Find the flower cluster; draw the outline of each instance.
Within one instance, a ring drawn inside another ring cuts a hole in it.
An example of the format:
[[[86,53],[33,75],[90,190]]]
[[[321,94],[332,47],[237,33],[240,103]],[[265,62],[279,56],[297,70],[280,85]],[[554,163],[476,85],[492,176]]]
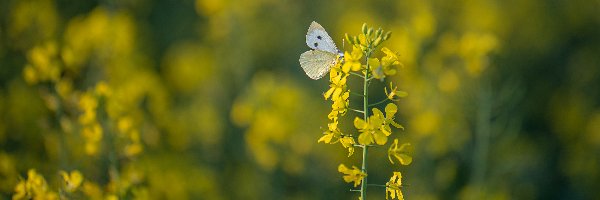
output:
[[[356,143],[353,137],[343,134],[338,127],[338,120],[340,116],[343,116],[347,113],[349,105],[349,100],[350,92],[347,87],[347,80],[350,75],[350,71],[358,71],[361,67],[360,59],[362,56],[362,52],[355,47],[351,54],[346,52],[347,57],[344,58],[344,62],[337,62],[332,68],[330,72],[330,89],[324,93],[325,100],[331,99],[332,103],[332,110],[327,117],[332,121],[328,125],[328,130],[325,131],[323,136],[317,141],[329,144],[333,144],[340,142],[344,148],[348,149],[348,157],[354,153],[354,144]]]
[[[362,28],[362,33],[357,36],[344,35],[352,46],[352,53],[345,52],[343,64],[337,63],[330,71],[330,88],[324,95],[325,99],[332,99],[332,110],[328,116],[331,121],[323,136],[317,141],[331,144],[340,142],[344,148],[347,148],[350,156],[354,153],[354,147],[359,147],[363,149],[362,156],[362,168],[353,167],[349,168],[342,164],[338,166],[338,171],[344,174],[343,178],[347,183],[354,182],[354,187],[361,186],[361,199],[366,199],[367,171],[365,164],[369,146],[378,145],[385,145],[393,132],[391,127],[404,130],[403,126],[394,121],[398,108],[396,104],[388,101],[396,101],[409,94],[400,90],[390,82],[389,88],[384,89],[386,98],[374,104],[369,104],[369,85],[373,79],[384,81],[386,77],[397,74],[397,67],[401,65],[398,54],[385,47],[381,48],[382,58],[373,58],[382,42],[390,38],[391,32],[384,33],[381,28],[375,31],[364,24]],[[387,151],[390,162],[394,164],[392,157],[396,158],[403,166],[412,163],[412,158],[407,154],[410,143],[405,143],[400,146],[397,138]],[[339,116],[344,116],[349,110],[362,114],[362,117],[355,117],[353,123],[357,133],[343,133],[339,127],[341,121]],[[400,189],[400,172],[395,172],[391,180],[386,185],[388,191],[393,191],[392,198],[403,198]],[[348,79],[352,74],[363,80],[363,95],[350,92],[347,85]],[[363,98],[362,110],[350,108],[349,94],[357,95]],[[387,103],[383,111],[376,107],[382,103]]]
[[[13,200],[38,199],[44,199],[51,200],[58,199],[57,193],[49,189],[46,181],[43,176],[37,173],[34,169],[30,169],[27,174],[27,180],[22,180],[15,186],[14,190],[15,192],[12,198]]]
[[[60,78],[62,67],[59,60],[58,55],[58,48],[56,42],[50,41],[35,47],[30,50],[27,55],[28,63],[23,70],[23,73],[25,81],[30,84],[35,84],[41,82],[57,82]]]

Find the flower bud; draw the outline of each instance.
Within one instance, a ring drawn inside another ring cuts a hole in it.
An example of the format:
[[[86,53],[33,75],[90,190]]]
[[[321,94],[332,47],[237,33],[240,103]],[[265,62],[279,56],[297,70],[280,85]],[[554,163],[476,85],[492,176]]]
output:
[[[393,32],[389,31],[384,35],[383,40],[387,40],[391,37],[391,33]]]
[[[367,50],[367,46],[362,44],[361,43],[360,48],[362,51],[366,51]]]
[[[353,39],[352,37],[354,44],[360,44],[360,41],[357,36],[353,36]]]
[[[371,38],[369,37],[371,36],[373,32],[373,28],[369,28],[367,31],[367,35],[366,33],[367,38]]]
[[[364,22],[361,29],[362,31],[362,33],[366,35],[367,33],[367,24],[365,23]]]
[[[383,38],[379,37],[375,39],[373,43],[373,44],[375,47],[379,45],[380,43],[381,45],[382,39]]]
[[[345,38],[348,42],[350,44],[354,44],[354,42],[353,38],[349,38],[351,37],[346,33],[345,34]]]
[[[375,37],[378,38],[382,35],[382,30],[380,27],[376,32]]]

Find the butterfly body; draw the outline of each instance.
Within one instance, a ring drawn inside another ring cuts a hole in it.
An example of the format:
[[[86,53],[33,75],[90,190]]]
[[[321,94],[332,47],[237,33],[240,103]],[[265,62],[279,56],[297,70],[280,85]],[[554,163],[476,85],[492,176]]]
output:
[[[332,39],[321,25],[313,21],[309,27],[306,37],[306,43],[312,50],[307,51],[301,54],[299,60],[301,66],[307,75],[311,78],[316,80],[322,78],[338,61],[338,55],[343,59],[343,54],[337,48],[335,44]]]

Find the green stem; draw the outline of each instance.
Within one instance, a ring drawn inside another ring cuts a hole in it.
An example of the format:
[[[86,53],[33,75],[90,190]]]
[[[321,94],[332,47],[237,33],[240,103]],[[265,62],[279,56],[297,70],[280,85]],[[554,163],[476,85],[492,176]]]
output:
[[[348,107],[349,110],[354,111],[360,113],[365,113],[363,111],[355,109],[349,108]]]
[[[361,78],[366,78],[364,76],[359,74],[355,72],[351,72],[353,71],[349,72],[349,74],[357,76]]]
[[[376,103],[368,105],[370,107],[374,106],[387,102],[387,100],[390,100],[387,98],[385,99],[384,99]]]
[[[378,184],[368,184],[367,186],[383,187],[387,187],[386,188],[388,187],[386,185]]]
[[[366,68],[363,85],[363,107],[364,121],[367,122],[368,118],[368,87],[370,79],[369,76],[369,68],[368,59],[370,56],[371,52],[369,50],[366,54],[365,58],[366,64]],[[362,200],[366,200],[367,184],[367,177],[368,175],[367,170],[367,168],[368,146],[364,144],[363,148],[362,161],[362,167],[361,169],[363,173],[367,174],[363,179],[361,185],[361,198]]]

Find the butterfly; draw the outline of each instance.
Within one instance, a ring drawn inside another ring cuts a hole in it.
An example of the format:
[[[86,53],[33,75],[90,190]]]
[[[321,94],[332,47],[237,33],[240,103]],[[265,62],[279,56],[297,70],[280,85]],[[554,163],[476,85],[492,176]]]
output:
[[[333,40],[321,25],[313,21],[309,27],[306,37],[306,44],[312,49],[301,54],[299,61],[301,66],[307,75],[312,79],[317,80],[321,78],[339,61],[338,56],[343,60],[343,53],[338,50]]]

